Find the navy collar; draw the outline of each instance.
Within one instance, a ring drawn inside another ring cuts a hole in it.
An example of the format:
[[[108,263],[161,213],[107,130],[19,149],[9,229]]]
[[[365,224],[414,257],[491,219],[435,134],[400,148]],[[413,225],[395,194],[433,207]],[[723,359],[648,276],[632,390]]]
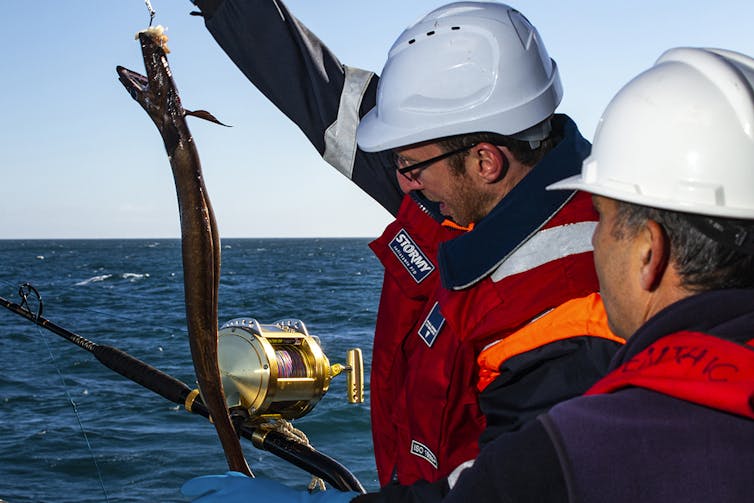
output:
[[[623,364],[661,338],[666,335],[686,330],[701,332],[737,342],[744,343],[753,337],[751,329],[754,324],[754,289],[724,289],[699,293],[671,304],[656,314],[628,338],[627,342],[614,356],[609,369],[611,371]]]
[[[477,223],[472,231],[441,244],[438,253],[438,262],[443,286],[448,289],[463,289],[476,283],[488,275],[496,268],[519,246],[546,223],[575,193],[570,191],[546,191],[545,186],[580,172],[583,159],[590,153],[591,145],[580,134],[574,122],[565,115],[555,115],[554,128],[562,130],[563,139],[534,168],[487,216]]]

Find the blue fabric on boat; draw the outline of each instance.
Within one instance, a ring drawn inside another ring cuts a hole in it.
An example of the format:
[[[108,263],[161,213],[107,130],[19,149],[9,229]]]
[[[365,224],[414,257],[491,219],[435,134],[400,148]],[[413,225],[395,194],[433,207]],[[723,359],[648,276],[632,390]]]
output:
[[[257,501],[273,501],[277,503],[347,503],[360,494],[355,492],[345,492],[337,490],[320,491],[312,493],[305,491],[293,489],[278,482],[261,477],[251,478],[239,472],[230,471],[220,475],[209,475],[196,477],[184,483],[181,489],[181,493],[195,503],[243,503]]]

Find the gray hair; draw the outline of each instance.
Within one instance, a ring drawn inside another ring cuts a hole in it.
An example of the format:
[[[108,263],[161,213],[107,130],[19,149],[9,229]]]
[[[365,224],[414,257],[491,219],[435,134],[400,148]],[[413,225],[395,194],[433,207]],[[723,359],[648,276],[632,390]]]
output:
[[[730,288],[754,288],[754,254],[730,242],[726,242],[710,237],[698,223],[701,217],[680,212],[653,208],[616,200],[617,204],[616,224],[613,235],[618,239],[622,239],[626,234],[635,235],[646,221],[651,220],[659,224],[667,235],[670,242],[670,259],[680,276],[682,286],[692,291],[703,291]],[[732,227],[746,230],[749,235],[754,235],[754,221],[721,218],[704,217],[704,220],[721,228]]]

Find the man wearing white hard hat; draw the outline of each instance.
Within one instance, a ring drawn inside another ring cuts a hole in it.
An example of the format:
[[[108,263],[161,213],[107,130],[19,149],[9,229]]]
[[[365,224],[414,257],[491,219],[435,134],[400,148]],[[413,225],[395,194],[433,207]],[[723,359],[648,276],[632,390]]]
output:
[[[677,48],[664,53],[654,66],[627,84],[608,105],[597,128],[591,156],[585,160],[581,174],[554,184],[551,188],[591,192],[601,219],[593,236],[595,261],[610,327],[628,341],[611,364],[611,372],[584,396],[561,403],[514,435],[496,440],[461,477],[447,500],[463,502],[474,501],[684,502],[749,502],[754,494],[754,194],[754,58],[718,49]]]
[[[476,457],[480,446],[503,432],[513,431],[562,400],[580,395],[602,375],[622,340],[609,332],[598,297],[590,237],[598,219],[587,193],[545,191],[547,185],[578,172],[591,147],[568,116],[554,113],[563,95],[558,69],[533,25],[516,9],[496,2],[458,2],[439,7],[408,27],[392,45],[381,77],[340,63],[279,1],[197,0],[209,31],[248,78],[302,129],[324,158],[389,210],[396,219],[371,246],[386,269],[375,334],[370,391],[375,459],[384,496],[436,498],[445,491],[457,470]]]

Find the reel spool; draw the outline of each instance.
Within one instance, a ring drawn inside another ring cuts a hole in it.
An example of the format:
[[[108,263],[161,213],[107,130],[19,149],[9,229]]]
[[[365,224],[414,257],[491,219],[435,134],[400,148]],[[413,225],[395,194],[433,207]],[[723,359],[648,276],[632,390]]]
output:
[[[310,335],[303,322],[297,319],[286,319],[263,325],[253,318],[236,318],[220,326],[218,342],[218,359],[227,406],[231,408],[240,407],[247,411],[251,420],[296,419],[310,412],[328,390],[332,377],[347,371],[348,403],[363,403],[363,365],[361,349],[348,349],[346,366],[337,363],[331,366],[328,359],[322,351],[318,337]]]

